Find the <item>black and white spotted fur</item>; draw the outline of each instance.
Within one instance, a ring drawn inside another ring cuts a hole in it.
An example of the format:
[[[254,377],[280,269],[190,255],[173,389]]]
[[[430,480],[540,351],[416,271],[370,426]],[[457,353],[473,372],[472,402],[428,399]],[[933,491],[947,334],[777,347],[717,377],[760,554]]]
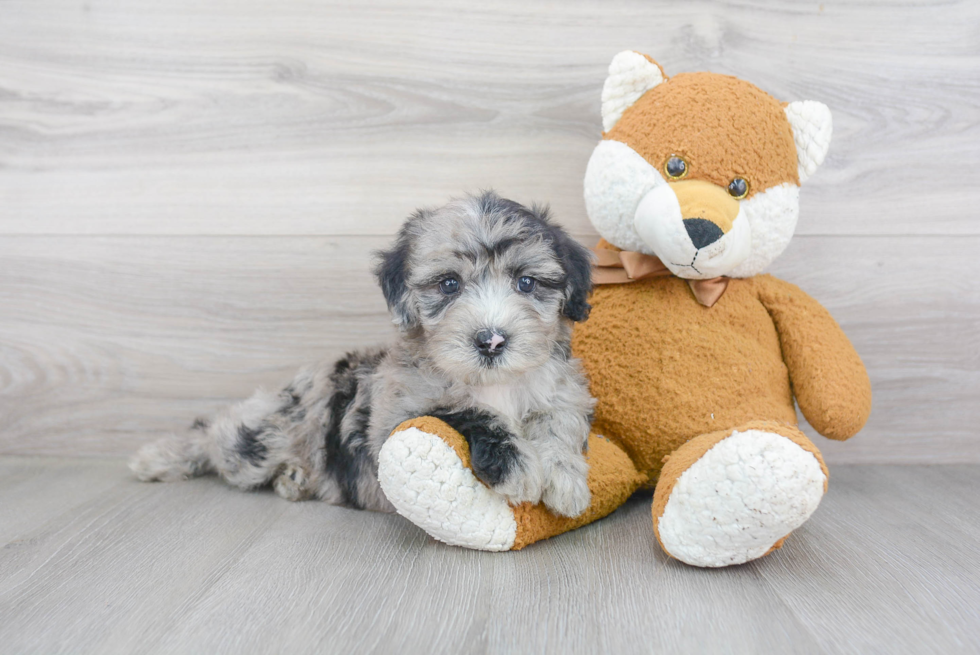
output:
[[[391,431],[404,420],[424,415],[440,417],[468,439],[475,475],[512,502],[541,501],[558,514],[575,516],[590,504],[584,455],[593,404],[580,364],[570,356],[571,323],[587,319],[591,289],[589,253],[549,219],[546,209],[525,207],[488,192],[449,203],[439,209],[419,211],[404,224],[392,248],[380,254],[376,273],[402,338],[390,348],[351,353],[331,365],[307,367],[279,393],[261,391],[210,421],[198,420],[188,432],[143,447],[130,463],[140,480],[176,480],[216,471],[231,484],[248,489],[271,483],[279,495],[292,501],[312,497],[357,508],[392,511],[377,481],[378,452]],[[480,350],[480,334],[503,342],[495,351]]]

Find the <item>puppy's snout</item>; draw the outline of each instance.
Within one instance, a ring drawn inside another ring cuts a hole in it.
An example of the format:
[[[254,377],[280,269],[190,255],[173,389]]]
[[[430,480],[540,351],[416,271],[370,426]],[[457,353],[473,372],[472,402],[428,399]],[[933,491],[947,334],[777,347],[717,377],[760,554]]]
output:
[[[477,332],[474,338],[475,345],[480,354],[486,357],[492,358],[498,356],[504,349],[506,345],[506,335],[497,330],[484,329]]]

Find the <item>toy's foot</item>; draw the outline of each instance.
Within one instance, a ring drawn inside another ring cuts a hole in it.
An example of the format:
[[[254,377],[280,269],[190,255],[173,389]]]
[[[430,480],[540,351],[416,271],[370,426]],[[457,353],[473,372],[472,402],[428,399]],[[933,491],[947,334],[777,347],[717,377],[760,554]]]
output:
[[[693,566],[718,567],[747,562],[767,554],[780,546],[787,535],[806,521],[817,507],[826,489],[827,472],[819,452],[796,428],[758,421],[733,431],[703,435],[692,440],[673,453],[664,468],[656,490],[653,509],[654,528],[661,545],[669,555]]]
[[[415,426],[399,426],[382,447],[379,456],[379,481],[386,496],[399,513],[437,539],[448,544],[489,551],[509,551],[514,545],[518,527],[514,511],[504,498],[491,490],[476,478],[468,466],[469,453],[463,438],[442,422],[430,417],[411,421]],[[455,448],[449,444],[455,441],[462,442]]]

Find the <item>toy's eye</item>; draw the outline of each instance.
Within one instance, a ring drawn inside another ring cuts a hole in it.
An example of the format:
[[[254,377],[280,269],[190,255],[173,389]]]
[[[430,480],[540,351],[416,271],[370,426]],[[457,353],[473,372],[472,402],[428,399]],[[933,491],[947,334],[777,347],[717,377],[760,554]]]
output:
[[[527,276],[523,276],[518,279],[518,290],[524,293],[529,293],[533,291],[535,287],[536,281],[534,278]]]
[[[665,164],[664,167],[665,172],[670,179],[680,179],[686,176],[688,172],[688,166],[684,159],[675,155],[670,157]]]
[[[446,278],[439,283],[439,287],[442,293],[446,295],[451,295],[456,293],[459,289],[459,283],[457,279],[453,278]]]
[[[737,199],[745,198],[748,193],[749,188],[748,183],[744,178],[734,178],[728,186],[728,191],[730,195]]]

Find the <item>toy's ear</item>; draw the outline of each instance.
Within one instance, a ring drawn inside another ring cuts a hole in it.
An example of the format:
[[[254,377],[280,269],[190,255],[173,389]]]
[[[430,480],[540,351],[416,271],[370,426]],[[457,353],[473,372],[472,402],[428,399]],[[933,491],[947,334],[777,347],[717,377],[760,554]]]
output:
[[[639,53],[632,51],[624,51],[616,55],[610,64],[602,93],[602,108],[603,130],[607,132],[612,129],[623,113],[645,93],[665,80],[664,74],[658,64]]]
[[[812,101],[797,101],[786,104],[784,110],[791,126],[798,158],[798,175],[801,186],[812,175],[824,160],[829,148],[832,132],[832,117],[829,108],[820,102]]]

